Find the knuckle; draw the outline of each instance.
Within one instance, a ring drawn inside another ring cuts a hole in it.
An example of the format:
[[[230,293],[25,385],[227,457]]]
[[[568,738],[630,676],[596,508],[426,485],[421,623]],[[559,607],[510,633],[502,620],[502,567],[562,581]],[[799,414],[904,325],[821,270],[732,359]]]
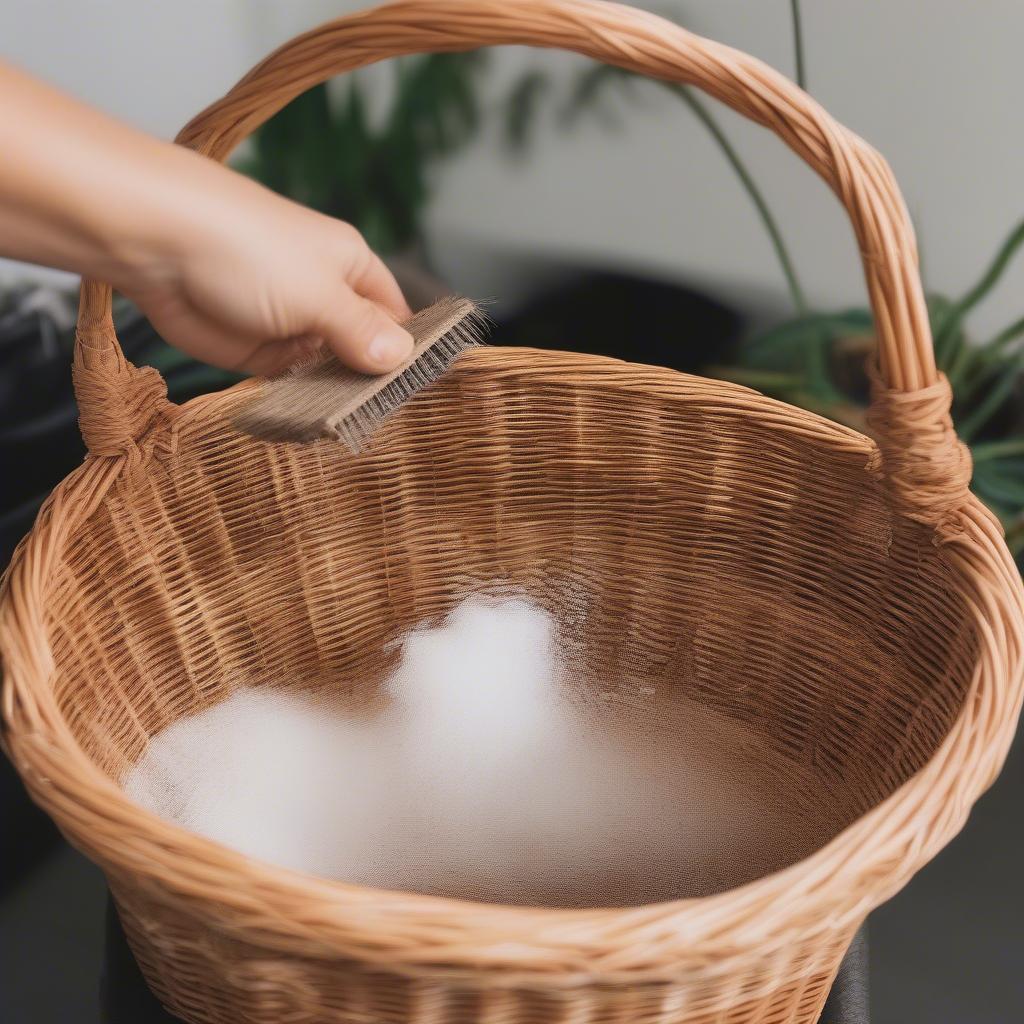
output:
[[[337,225],[337,236],[339,242],[350,258],[361,259],[366,259],[370,251],[366,242],[359,230],[347,222],[339,221]]]

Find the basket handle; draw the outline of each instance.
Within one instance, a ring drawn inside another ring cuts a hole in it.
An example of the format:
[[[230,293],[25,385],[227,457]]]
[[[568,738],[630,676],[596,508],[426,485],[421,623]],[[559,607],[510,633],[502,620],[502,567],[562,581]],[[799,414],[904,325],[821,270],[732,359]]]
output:
[[[814,100],[784,76],[753,57],[699,36],[648,12],[599,0],[403,0],[332,21],[289,41],[256,66],[223,97],[188,123],[175,141],[222,162],[242,140],[303,91],[334,76],[391,57],[430,51],[464,51],[490,45],[509,44],[565,49],[648,76],[697,86],[733,109],[773,131],[831,187],[848,212],[861,253],[878,344],[872,418],[894,493],[920,518],[935,521],[962,505],[970,478],[970,459],[951,427],[949,386],[936,368],[912,227],[900,193],[885,160],[872,148],[838,123]],[[111,289],[103,284],[83,284],[76,358],[76,379],[87,442],[93,452],[108,452],[118,431],[122,447],[148,426],[152,387],[120,355],[110,316]],[[106,380],[97,385],[94,366]]]

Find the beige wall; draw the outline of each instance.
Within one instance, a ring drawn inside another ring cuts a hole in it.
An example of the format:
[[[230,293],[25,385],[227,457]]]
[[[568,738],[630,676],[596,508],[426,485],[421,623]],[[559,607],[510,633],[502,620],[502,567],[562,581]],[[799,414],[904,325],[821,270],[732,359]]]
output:
[[[893,164],[920,232],[927,278],[934,287],[957,292],[976,275],[1012,222],[1024,215],[1024,4],[1023,0],[803,0],[810,89],[834,114],[881,149]],[[475,252],[511,245],[520,249],[636,263],[731,292],[781,293],[779,272],[750,206],[712,144],[687,111],[652,92],[650,108],[632,114],[628,128],[612,135],[595,124],[569,135],[548,124],[532,160],[510,164],[488,138],[446,169],[432,219],[444,263],[457,275],[499,294],[507,286],[476,257],[471,268],[457,254],[471,241]],[[362,6],[349,0],[175,0],[169,3],[112,0],[5,0],[0,6],[0,53],[147,129],[166,136],[222,91],[265,51],[291,34],[336,13]],[[810,296],[822,303],[860,302],[864,296],[852,239],[831,195],[773,138],[725,113],[723,118],[781,218]],[[785,71],[792,67],[787,1],[777,0],[685,0],[683,21],[691,28],[752,52]],[[1020,260],[974,325],[981,334],[996,329],[1024,309],[1024,260]],[[512,50],[503,56],[499,74],[534,59],[550,59]],[[554,69],[568,74],[572,62],[555,58]]]

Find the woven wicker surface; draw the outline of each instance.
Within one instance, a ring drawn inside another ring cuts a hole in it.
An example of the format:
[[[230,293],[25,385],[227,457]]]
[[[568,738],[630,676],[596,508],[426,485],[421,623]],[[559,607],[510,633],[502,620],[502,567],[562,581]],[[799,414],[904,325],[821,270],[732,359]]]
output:
[[[105,285],[84,285],[75,374],[90,459],[55,491],[11,565],[0,612],[5,743],[35,798],[107,873],[129,937],[150,984],[177,1014],[197,1024],[430,1021],[805,1024],[816,1020],[842,955],[858,924],[952,837],[1002,764],[1020,709],[1024,678],[1022,583],[992,518],[968,492],[969,459],[951,431],[948,388],[934,369],[910,225],[885,163],[790,83],[758,62],[638,11],[576,0],[414,0],[328,24],[279,50],[183,132],[183,141],[218,159],[300,90],[337,72],[394,54],[502,43],[561,46],[654,75],[694,83],[772,129],[831,184],[849,211],[862,252],[880,340],[873,422],[881,443],[733,385],[591,357],[510,349],[473,351],[385,425],[377,444],[357,458],[330,441],[294,448],[239,436],[229,419],[253,383],[174,408],[156,375],[128,365],[116,345]],[[565,910],[483,904],[328,883],[261,864],[146,815],[124,798],[116,781],[160,726],[223,697],[235,684],[277,676],[325,686],[381,671],[382,647],[414,623],[447,610],[468,587],[501,578],[550,605],[564,586],[585,584],[594,601],[580,629],[584,647],[755,729],[796,764],[811,765],[857,820],[818,851],[788,868],[718,895],[625,909]]]

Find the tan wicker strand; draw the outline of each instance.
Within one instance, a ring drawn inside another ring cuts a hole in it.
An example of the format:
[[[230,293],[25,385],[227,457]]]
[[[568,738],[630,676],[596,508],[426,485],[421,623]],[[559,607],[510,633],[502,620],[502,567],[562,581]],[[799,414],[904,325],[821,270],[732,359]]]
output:
[[[966,490],[968,468],[948,421],[949,391],[934,371],[906,211],[884,162],[786,81],[757,62],[630,9],[574,0],[410,1],[324,25],[273,54],[186,131],[184,140],[219,158],[296,92],[333,73],[393,54],[509,41],[568,47],[648,73],[696,83],[775,131],[828,180],[849,209],[862,247],[880,338],[874,420],[883,444],[738,386],[602,358],[522,349],[474,350],[382,427],[378,443],[356,458],[335,444],[267,445],[237,434],[230,421],[253,382],[173,408],[154,377],[136,372],[118,350],[104,285],[84,285],[75,371],[91,458],[54,491],[8,568],[0,608],[4,744],[33,796],[108,876],[131,945],[154,992],[189,1024],[465,1024],[487,1020],[547,1024],[813,1024],[856,927],[954,836],[1004,761],[1024,696],[1024,589],[995,520]],[[464,589],[500,578],[557,610],[562,587],[586,588],[592,601],[576,628],[588,656],[630,671],[752,729],[792,764],[814,767],[823,797],[845,808],[844,828],[804,858],[733,889],[626,908],[566,909],[480,903],[329,882],[259,863],[140,811],[117,784],[159,728],[227,696],[240,682],[291,679],[334,688],[384,672],[388,647],[415,623],[450,610]]]

